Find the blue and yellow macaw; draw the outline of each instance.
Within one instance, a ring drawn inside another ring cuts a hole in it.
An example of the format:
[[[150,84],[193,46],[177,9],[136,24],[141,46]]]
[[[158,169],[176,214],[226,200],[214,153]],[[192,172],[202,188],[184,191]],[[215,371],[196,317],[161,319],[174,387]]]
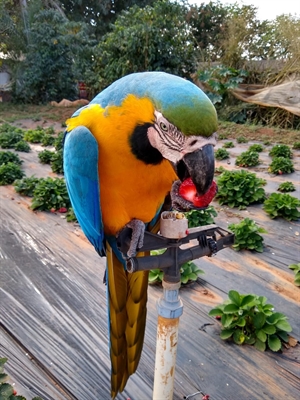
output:
[[[89,105],[80,109],[68,120],[64,146],[64,167],[66,183],[74,211],[83,231],[100,256],[107,256],[106,282],[107,280],[111,365],[111,393],[112,399],[123,390],[130,375],[136,371],[142,351],[146,319],[148,272],[144,271],[128,274],[125,268],[125,258],[134,256],[142,246],[145,228],[156,232],[159,228],[155,222],[167,196],[170,191],[173,204],[184,209],[194,207],[178,195],[179,182],[191,176],[199,194],[205,193],[211,184],[214,172],[214,146],[216,142],[217,118],[215,109],[206,95],[194,84],[179,77],[161,72],[133,73],[116,81],[94,98]],[[126,256],[122,255],[117,247],[117,236],[126,227],[132,230],[131,244]]]

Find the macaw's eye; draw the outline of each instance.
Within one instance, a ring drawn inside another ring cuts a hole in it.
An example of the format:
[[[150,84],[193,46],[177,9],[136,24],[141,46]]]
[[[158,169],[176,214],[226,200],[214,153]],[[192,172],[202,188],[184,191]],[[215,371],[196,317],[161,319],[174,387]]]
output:
[[[165,123],[161,122],[160,123],[160,127],[163,131],[167,132],[168,131],[168,127]]]

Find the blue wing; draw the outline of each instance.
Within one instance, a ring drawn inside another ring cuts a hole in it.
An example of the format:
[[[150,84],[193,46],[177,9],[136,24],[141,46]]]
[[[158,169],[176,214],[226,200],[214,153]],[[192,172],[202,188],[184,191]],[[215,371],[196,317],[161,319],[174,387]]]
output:
[[[75,214],[82,229],[88,239],[93,245],[98,253],[102,256],[106,255],[103,242],[104,236],[103,227],[100,204],[100,190],[98,170],[98,145],[96,140],[90,131],[85,126],[80,126],[66,133],[64,144],[64,172],[69,195]]]

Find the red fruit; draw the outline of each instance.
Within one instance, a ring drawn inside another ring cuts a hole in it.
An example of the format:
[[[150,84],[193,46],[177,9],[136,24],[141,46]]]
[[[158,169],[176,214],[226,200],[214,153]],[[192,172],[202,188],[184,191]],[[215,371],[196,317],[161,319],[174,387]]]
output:
[[[196,188],[191,178],[187,178],[184,182],[183,181],[179,188],[179,195],[184,198],[184,199],[189,201],[196,207],[200,208],[207,207],[217,193],[217,185],[215,181],[213,181],[210,187],[207,192],[203,195],[198,195],[196,189]]]
[[[215,316],[215,319],[220,320],[221,320],[221,316]]]
[[[202,399],[203,400],[209,400],[209,397],[211,397],[207,394],[203,396]]]
[[[14,389],[13,391],[13,395],[16,396],[17,395],[17,391]]]
[[[58,209],[58,212],[61,213],[66,213],[67,212],[67,208],[66,207],[62,207]]]

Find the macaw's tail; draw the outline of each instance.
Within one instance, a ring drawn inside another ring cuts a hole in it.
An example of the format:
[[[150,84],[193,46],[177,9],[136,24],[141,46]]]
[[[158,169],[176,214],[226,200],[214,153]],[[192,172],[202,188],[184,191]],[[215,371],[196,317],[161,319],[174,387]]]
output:
[[[146,310],[147,299],[148,277],[148,271],[137,272],[130,274],[124,269],[124,265],[118,259],[108,242],[106,251],[107,261],[108,292],[109,312],[110,342],[111,372],[111,397],[114,399],[118,393],[123,391],[130,375],[136,371],[141,356],[144,338],[147,308]],[[159,229],[159,221],[149,229],[153,233],[157,233]],[[139,252],[138,257],[150,254]]]

